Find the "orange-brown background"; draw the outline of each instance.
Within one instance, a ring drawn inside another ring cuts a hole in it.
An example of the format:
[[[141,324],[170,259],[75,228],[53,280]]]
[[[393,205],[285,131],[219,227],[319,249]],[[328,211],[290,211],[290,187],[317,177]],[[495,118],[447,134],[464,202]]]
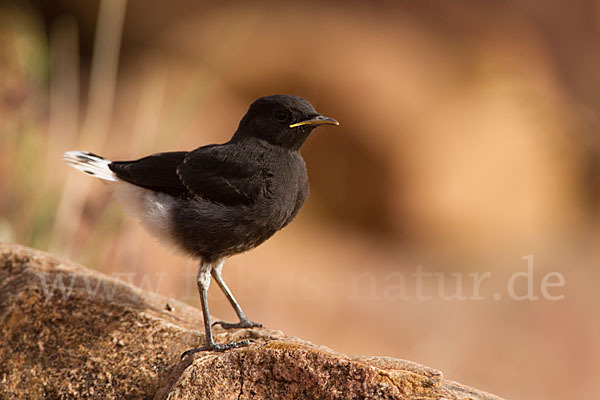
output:
[[[106,273],[120,274],[138,285],[197,304],[193,281],[194,263],[160,246],[114,203],[106,186],[68,168],[59,158],[66,149],[86,149],[114,159],[136,158],[151,152],[187,149],[228,139],[252,99],[270,93],[292,93],[308,98],[322,113],[339,119],[341,127],[317,130],[303,149],[311,182],[311,197],[295,222],[257,250],[229,259],[224,274],[252,320],[351,354],[380,354],[413,360],[443,370],[447,377],[514,399],[597,398],[600,369],[599,219],[600,3],[596,1],[382,1],[232,2],[132,0],[64,1],[4,2],[0,9],[0,240],[19,242],[66,256]],[[393,272],[409,276],[419,265],[431,272],[492,272],[485,301],[401,300],[383,297]],[[511,273],[526,270],[528,254],[534,254],[536,295],[544,273],[560,271],[567,283],[554,291],[566,297],[559,301],[494,301],[490,293],[501,292]],[[234,317],[226,301],[214,287],[211,291],[212,314],[227,318]]]

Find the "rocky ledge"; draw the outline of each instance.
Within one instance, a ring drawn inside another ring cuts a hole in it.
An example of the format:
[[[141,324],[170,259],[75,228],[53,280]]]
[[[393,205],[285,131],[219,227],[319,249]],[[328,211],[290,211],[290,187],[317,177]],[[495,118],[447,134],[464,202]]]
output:
[[[216,330],[216,341],[221,342],[251,338],[256,341],[250,346],[221,353],[205,352],[180,360],[180,353],[203,342],[201,311],[175,300],[142,291],[128,284],[43,252],[12,244],[0,244],[0,399],[71,398],[239,399],[500,399],[493,395],[444,379],[442,372],[412,362],[385,357],[363,357],[347,356],[274,330],[256,329],[232,331]]]

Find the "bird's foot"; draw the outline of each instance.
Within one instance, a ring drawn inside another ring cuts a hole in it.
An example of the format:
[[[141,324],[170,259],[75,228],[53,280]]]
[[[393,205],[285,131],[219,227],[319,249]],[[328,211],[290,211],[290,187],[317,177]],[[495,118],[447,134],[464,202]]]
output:
[[[181,354],[181,359],[182,359],[188,356],[199,352],[208,351],[213,351],[222,352],[230,349],[248,346],[255,341],[250,339],[251,340],[246,340],[224,344],[213,343],[197,348],[190,349]]]
[[[263,327],[263,325],[259,323],[253,322],[245,318],[246,319],[242,319],[237,323],[230,323],[222,321],[216,321],[212,324],[213,328],[215,325],[219,325],[224,329],[237,329],[244,328]]]

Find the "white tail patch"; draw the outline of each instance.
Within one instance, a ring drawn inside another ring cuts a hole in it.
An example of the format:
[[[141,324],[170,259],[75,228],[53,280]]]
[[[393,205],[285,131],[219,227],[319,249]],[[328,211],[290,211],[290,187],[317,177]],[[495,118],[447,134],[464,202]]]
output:
[[[69,151],[63,154],[63,159],[67,164],[74,168],[87,174],[108,181],[117,181],[116,175],[112,172],[108,166],[112,162],[102,157],[89,152],[81,151]]]
[[[74,168],[92,176],[108,181],[109,186],[113,191],[116,198],[125,209],[125,211],[140,219],[146,229],[155,237],[164,242],[173,242],[171,231],[170,214],[176,201],[172,196],[162,193],[158,193],[135,185],[118,178],[108,167],[111,161],[92,153],[81,151],[69,151],[63,154],[64,161]]]

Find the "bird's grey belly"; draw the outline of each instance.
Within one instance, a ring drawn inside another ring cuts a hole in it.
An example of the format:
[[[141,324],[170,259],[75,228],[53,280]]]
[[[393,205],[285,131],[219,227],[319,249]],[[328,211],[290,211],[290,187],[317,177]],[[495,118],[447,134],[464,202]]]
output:
[[[172,226],[172,213],[176,204],[176,199],[169,195],[152,191],[118,179],[114,182],[110,182],[109,184],[113,190],[114,196],[127,212],[140,220],[147,231],[162,242],[175,243]]]
[[[115,196],[129,214],[139,218],[147,231],[162,242],[172,244],[185,253],[211,261],[249,250],[259,245],[290,222],[293,217],[289,218],[273,212],[274,206],[267,201],[245,206],[226,206],[200,199],[178,199],[166,194],[154,192],[119,180],[111,185],[114,191]]]
[[[201,199],[185,200],[179,200],[172,210],[172,228],[178,245],[187,252],[209,262],[249,250],[261,244],[292,221],[299,210],[297,201],[289,201],[284,203],[289,205],[282,208],[281,201],[277,204],[266,199],[248,205],[226,206]]]

